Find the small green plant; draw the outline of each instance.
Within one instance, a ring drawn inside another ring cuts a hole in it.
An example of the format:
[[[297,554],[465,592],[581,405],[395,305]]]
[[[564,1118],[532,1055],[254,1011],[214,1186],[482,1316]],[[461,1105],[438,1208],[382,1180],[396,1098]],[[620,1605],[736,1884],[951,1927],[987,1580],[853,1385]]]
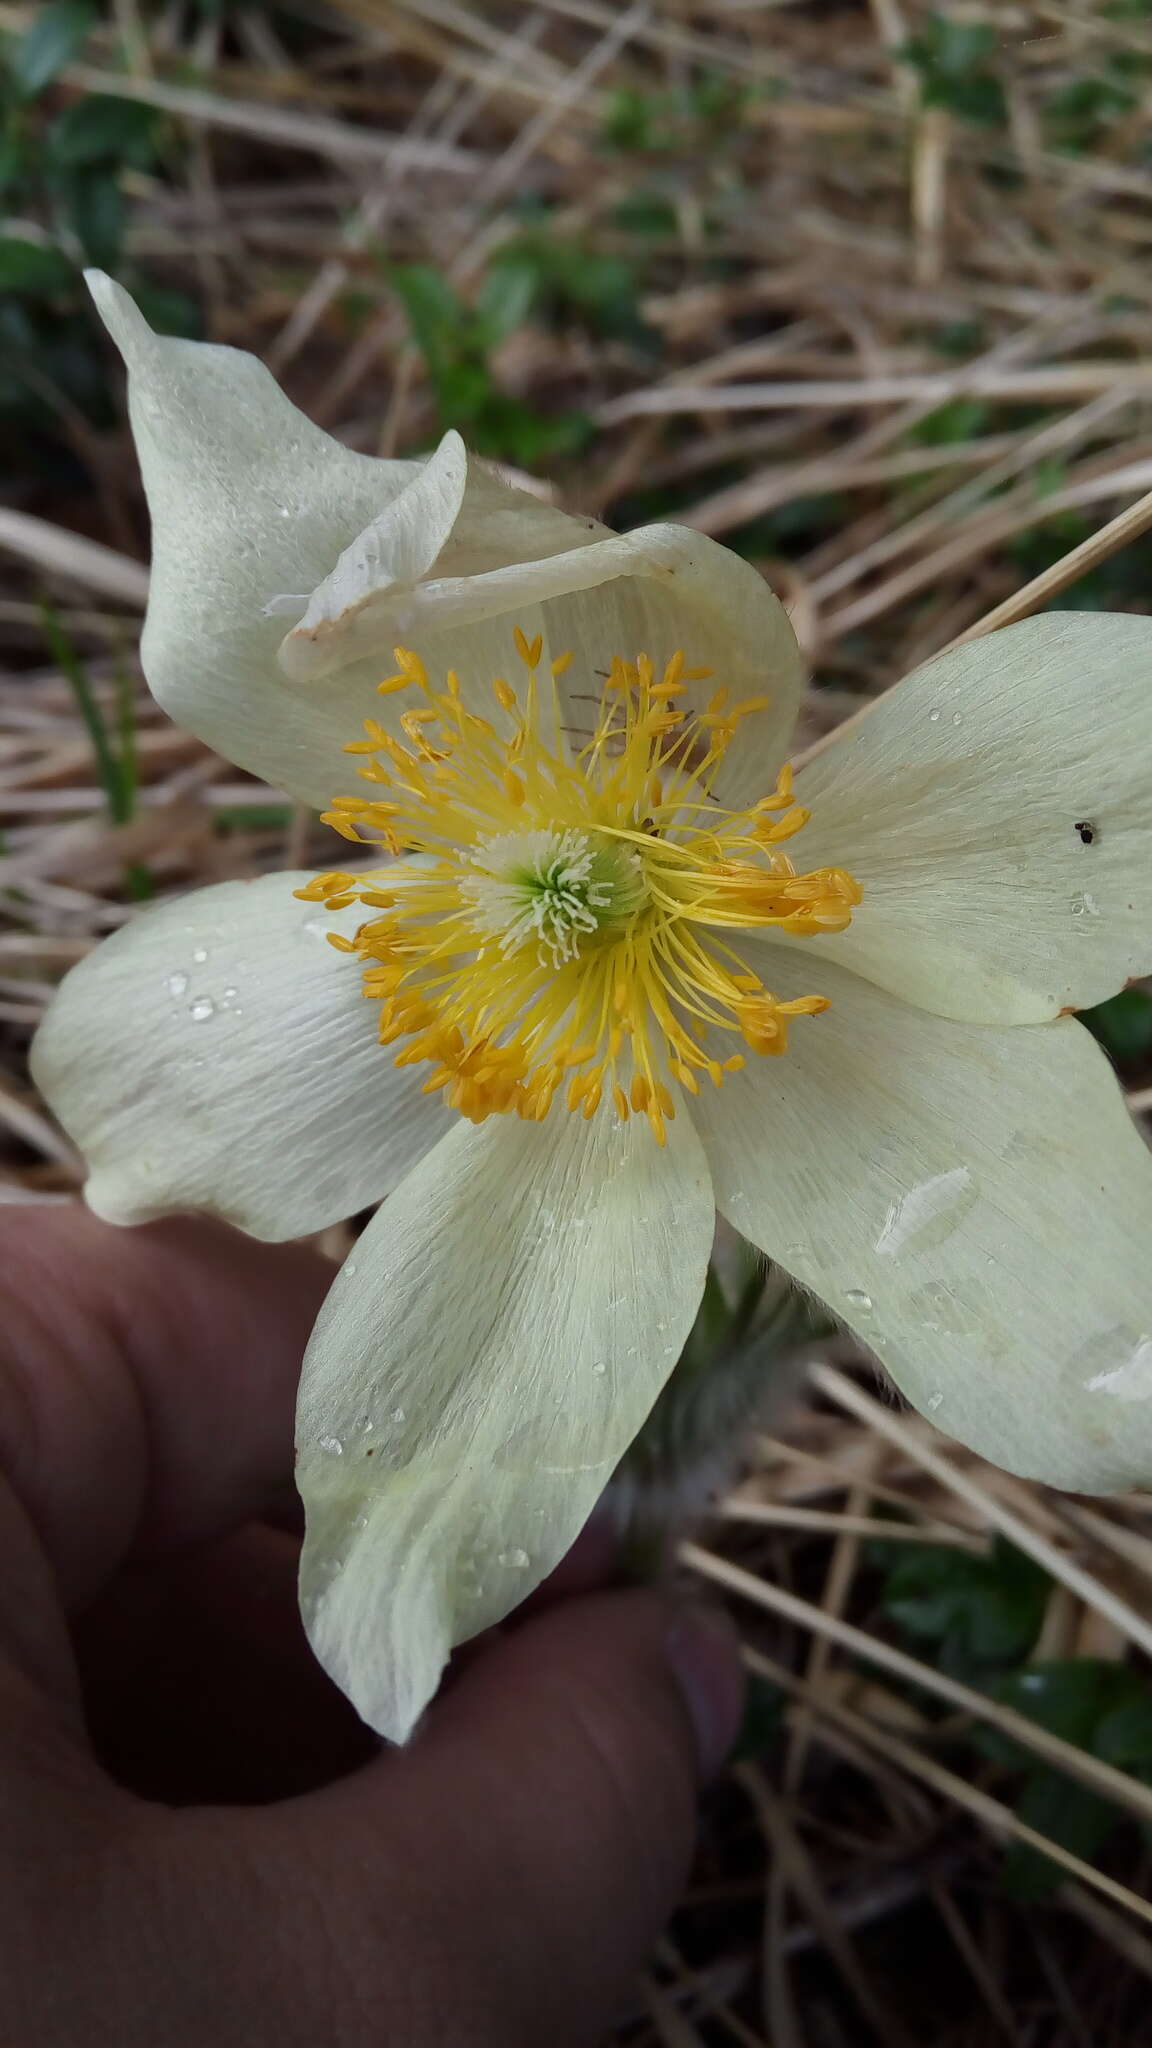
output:
[[[919,33],[904,43],[898,54],[918,72],[922,105],[945,108],[967,121],[981,125],[999,125],[1007,117],[1004,90],[992,63],[998,40],[995,29],[986,23],[963,21],[942,13],[929,14]]]
[[[147,317],[161,329],[196,333],[196,308],[180,294],[154,290],[123,261],[128,212],[125,173],[158,173],[172,144],[164,118],[156,109],[116,95],[86,95],[60,106],[60,76],[80,49],[97,11],[87,0],[57,0],[0,49],[0,190],[13,227],[0,234],[0,411],[6,447],[18,468],[48,479],[75,467],[74,441],[59,430],[60,417],[78,414],[97,427],[109,424],[115,413],[106,375],[107,358],[83,288],[81,269],[90,264],[131,277]]]
[[[966,441],[988,431],[992,410],[987,401],[974,397],[959,397],[945,403],[928,414],[909,430],[907,440],[914,445],[936,446]]]
[[[756,96],[778,89],[772,84],[753,86],[722,71],[704,69],[695,74],[687,83],[672,90],[651,90],[631,85],[619,86],[608,95],[600,133],[607,146],[624,154],[657,154],[681,157],[704,148],[726,146],[743,126]]]
[[[1003,1679],[996,1690],[1000,1701],[1078,1748],[1147,1784],[1152,1783],[1152,1692],[1147,1679],[1123,1664],[1088,1658],[1033,1664]],[[1025,1748],[990,1728],[980,1735],[980,1748],[999,1762],[1024,1772],[1015,1810],[1021,1820],[1085,1860],[1096,1859],[1125,1819],[1110,1802],[1045,1764],[1039,1764]],[[1062,1867],[1028,1845],[1017,1844],[1009,1853],[1004,1870],[1005,1882],[1017,1897],[1033,1901],[1050,1893],[1067,1877]]]
[[[1104,57],[1098,70],[1069,81],[1049,96],[1042,111],[1046,137],[1052,147],[1075,156],[1088,153],[1101,145],[1116,122],[1138,109],[1152,69],[1152,60],[1140,50],[1117,50]]]
[[[54,658],[71,687],[90,740],[110,819],[117,825],[128,824],[136,813],[138,785],[134,692],[131,678],[125,670],[117,674],[115,689],[115,721],[112,729],[74,644],[51,606],[43,607],[44,632]],[[124,874],[130,896],[143,901],[152,895],[151,875],[143,865],[129,864]]]
[[[1049,1576],[1019,1549],[998,1536],[986,1557],[953,1547],[924,1546],[904,1551],[888,1574],[883,1597],[885,1612],[905,1633],[935,1650],[935,1660],[943,1670],[981,1684],[1027,1657],[1038,1638],[1050,1589]]]
[[[526,319],[535,291],[534,275],[524,264],[492,267],[474,304],[464,301],[444,276],[431,265],[414,263],[394,267],[388,275],[403,304],[414,341],[423,357],[437,401],[442,427],[458,427],[478,452],[508,460],[528,468],[551,456],[572,452],[584,444],[591,429],[585,415],[571,410],[546,415],[498,385],[490,361],[496,347]]]

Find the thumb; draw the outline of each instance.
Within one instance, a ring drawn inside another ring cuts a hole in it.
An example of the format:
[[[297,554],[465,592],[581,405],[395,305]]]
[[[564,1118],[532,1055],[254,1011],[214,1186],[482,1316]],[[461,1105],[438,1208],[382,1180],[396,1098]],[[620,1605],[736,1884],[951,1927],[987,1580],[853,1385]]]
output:
[[[443,2038],[518,2048],[592,2043],[606,2024],[683,1885],[692,1853],[697,1785],[718,1768],[738,1729],[744,1684],[734,1633],[723,1614],[673,1604],[649,1590],[601,1594],[561,1604],[490,1643],[463,1671],[409,1749],[374,1766],[381,1801],[366,1796],[365,1773],[329,1789],[328,1799],[347,1802],[359,1832],[384,1822],[392,1851],[408,1845],[407,1869],[442,1931],[451,1965],[442,1993],[446,2007],[459,1996],[468,2010],[444,2011]]]

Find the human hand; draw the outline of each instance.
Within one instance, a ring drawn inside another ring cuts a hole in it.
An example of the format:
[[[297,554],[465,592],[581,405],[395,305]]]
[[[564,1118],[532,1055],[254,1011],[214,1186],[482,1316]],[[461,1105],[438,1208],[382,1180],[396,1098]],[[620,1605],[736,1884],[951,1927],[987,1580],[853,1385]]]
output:
[[[342,2048],[386,2041],[411,2048],[559,2048],[594,2043],[673,1900],[690,1858],[696,1778],[716,1768],[736,1729],[742,1685],[733,1645],[716,1619],[644,1591],[585,1591],[594,1538],[517,1622],[469,1649],[409,1750],[383,1754],[312,1660],[298,1623],[289,1485],[294,1384],[306,1336],[331,1274],[323,1260],[295,1248],[258,1246],[206,1221],[115,1231],[77,1209],[8,1211],[0,1335],[0,2035],[15,2048]]]

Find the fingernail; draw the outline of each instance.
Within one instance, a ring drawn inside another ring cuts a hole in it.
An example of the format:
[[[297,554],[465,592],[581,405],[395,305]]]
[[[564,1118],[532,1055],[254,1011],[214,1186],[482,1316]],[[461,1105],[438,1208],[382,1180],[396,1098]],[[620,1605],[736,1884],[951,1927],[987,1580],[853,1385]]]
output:
[[[665,1637],[665,1653],[685,1704],[695,1733],[702,1779],[709,1780],[719,1772],[737,1736],[742,1720],[745,1680],[736,1629],[726,1613],[718,1608],[696,1604],[681,1609]]]

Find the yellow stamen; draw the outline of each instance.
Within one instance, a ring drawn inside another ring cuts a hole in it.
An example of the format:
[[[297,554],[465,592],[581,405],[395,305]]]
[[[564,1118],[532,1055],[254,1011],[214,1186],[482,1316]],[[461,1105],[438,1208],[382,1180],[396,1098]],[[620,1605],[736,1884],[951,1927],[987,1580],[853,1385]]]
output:
[[[570,740],[564,731],[564,701],[554,682],[573,665],[571,653],[552,659],[540,685],[543,641],[516,628],[513,642],[526,674],[519,689],[497,676],[490,694],[512,723],[507,738],[465,703],[455,671],[437,685],[413,650],[395,648],[396,673],[378,686],[384,695],[415,688],[424,701],[399,715],[408,746],[373,719],[344,751],[365,758],[360,777],[390,786],[386,802],[368,793],[336,796],[324,818],[347,840],[421,858],[391,870],[317,875],[297,893],[335,911],[358,900],[371,914],[352,940],[332,932],[330,942],[362,963],[365,995],[381,1005],[379,1035],[398,1065],[429,1064],[425,1088],[474,1122],[502,1112],[541,1121],[557,1096],[575,1114],[645,1115],[659,1143],[676,1112],[677,1086],[696,1096],[704,1076],[717,1086],[745,1065],[745,1050],[773,1058],[786,1052],[790,1023],[827,1008],[823,995],[777,999],[728,942],[742,934],[816,935],[845,929],[862,894],[853,876],[835,867],[800,874],[778,844],[800,832],[809,814],[794,798],[789,767],[749,811],[724,811],[711,794],[723,753],[742,722],[764,708],[767,697],[733,698],[722,684],[695,710],[688,687],[712,679],[677,651],[660,668],[647,653],[613,658],[601,685],[571,691],[585,736]],[[594,692],[599,704],[590,726],[581,709]]]

